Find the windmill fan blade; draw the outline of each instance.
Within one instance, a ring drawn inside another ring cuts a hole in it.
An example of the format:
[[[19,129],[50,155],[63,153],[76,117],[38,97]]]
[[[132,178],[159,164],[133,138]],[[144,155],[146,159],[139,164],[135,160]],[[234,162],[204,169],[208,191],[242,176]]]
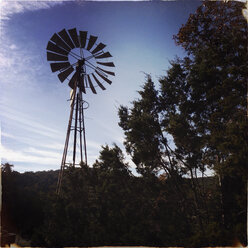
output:
[[[90,50],[92,48],[95,43],[97,39],[97,37],[95,36],[90,35],[90,38],[88,43],[87,50]]]
[[[95,79],[96,82],[102,90],[106,90],[106,89],[95,76],[96,75],[92,74],[94,79]]]
[[[79,31],[80,35],[80,42],[81,44],[80,43],[81,46],[79,47],[84,48],[86,44],[87,35],[87,32],[85,31]]]
[[[65,41],[67,45],[71,47],[71,49],[75,48],[74,44],[72,42],[68,34],[64,28],[63,30],[58,33],[61,38]]]
[[[55,72],[62,69],[65,69],[70,66],[70,63],[69,62],[66,62],[62,63],[52,63],[50,64],[52,72]]]
[[[94,71],[104,80],[108,83],[110,84],[113,82],[102,75],[96,70]]]
[[[106,47],[106,45],[102,43],[101,43],[99,44],[98,44],[96,48],[92,51],[92,54],[94,54]]]
[[[112,62],[95,62],[98,64],[111,67],[115,67],[114,63]]]
[[[93,85],[89,75],[87,75],[88,81],[91,89],[94,94],[98,94],[97,93]]]
[[[115,76],[115,73],[110,71],[105,70],[98,67],[95,68],[100,69],[98,70],[102,71],[110,75]]]
[[[56,33],[52,36],[51,41],[52,41],[58,45],[59,46],[67,50],[68,51],[69,51],[72,49],[59,37]]]
[[[76,28],[68,30],[69,33],[71,37],[73,42],[74,42],[75,46],[76,47],[80,47],[79,40],[78,41],[78,36]]]
[[[78,72],[75,72],[70,80],[68,84],[73,90],[75,86],[75,82],[78,76]]]
[[[70,67],[65,70],[62,72],[58,74],[58,76],[61,82],[62,82],[74,71],[73,67],[70,66]]]
[[[95,57],[95,58],[99,59],[104,58],[112,57],[112,56],[109,52],[105,52],[107,53],[104,53]]]
[[[47,60],[50,61],[68,61],[68,57],[67,57],[60,55],[48,52],[47,53]]]
[[[56,53],[64,55],[68,55],[68,52],[62,49],[53,43],[49,41],[46,49]]]

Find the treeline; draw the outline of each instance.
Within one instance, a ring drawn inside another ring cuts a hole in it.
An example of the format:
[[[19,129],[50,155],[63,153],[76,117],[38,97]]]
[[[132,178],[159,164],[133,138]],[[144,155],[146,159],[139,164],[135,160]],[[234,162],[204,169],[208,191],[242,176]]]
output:
[[[247,146],[247,68],[247,22],[242,14],[245,4],[241,2],[204,1],[194,14],[191,14],[187,22],[174,37],[176,44],[183,47],[187,55],[183,58],[174,58],[165,76],[160,77],[156,86],[149,74],[139,93],[140,97],[131,103],[131,107],[119,106],[119,125],[124,131],[126,152],[130,155],[140,177],[133,176],[124,160],[122,152],[118,146],[103,147],[98,160],[90,168],[83,164],[78,168],[67,168],[60,197],[56,197],[55,192],[57,172],[18,173],[13,171],[5,165],[3,172],[3,187],[4,211],[9,211],[12,221],[8,219],[22,236],[30,240],[34,246],[83,246],[118,245],[175,246],[217,246],[232,245],[238,241],[246,245],[246,226]],[[206,176],[210,170],[215,173],[213,177]]]
[[[2,228],[20,235],[24,239],[30,241],[32,246],[88,246],[119,245],[173,246],[192,245],[227,244],[233,242],[235,237],[240,239],[240,234],[236,233],[226,240],[227,236],[217,229],[221,227],[218,221],[220,211],[218,185],[218,180],[213,177],[199,178],[198,183],[204,195],[209,217],[213,219],[209,224],[204,226],[206,232],[204,237],[199,232],[199,226],[194,209],[193,193],[191,187],[191,179],[178,178],[179,186],[183,194],[177,190],[172,179],[162,175],[158,177],[152,174],[145,177],[135,177],[131,174],[127,165],[123,161],[121,150],[116,146],[112,148],[104,147],[101,153],[99,161],[94,164],[93,169],[83,165],[79,168],[67,168],[65,172],[62,190],[59,198],[55,193],[58,171],[18,173],[14,171],[6,172],[7,163],[3,167],[2,181],[3,185],[3,197]]]

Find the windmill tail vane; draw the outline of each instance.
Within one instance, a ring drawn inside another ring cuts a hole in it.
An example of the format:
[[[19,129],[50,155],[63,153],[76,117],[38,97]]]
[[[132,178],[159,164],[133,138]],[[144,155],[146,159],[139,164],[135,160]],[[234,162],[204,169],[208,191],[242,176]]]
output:
[[[54,33],[47,45],[47,60],[49,61],[52,72],[58,73],[58,77],[62,84],[66,79],[68,82],[68,86],[72,89],[70,95],[70,113],[67,130],[64,148],[58,180],[56,192],[60,195],[64,169],[68,166],[79,166],[83,161],[87,166],[87,153],[84,114],[84,110],[88,108],[89,104],[83,98],[83,93],[86,94],[89,88],[93,94],[97,94],[96,88],[101,88],[102,90],[106,90],[104,83],[111,84],[110,77],[115,76],[114,72],[107,69],[116,67],[113,62],[108,60],[113,56],[108,52],[104,50],[106,45],[102,43],[96,43],[98,37],[91,35],[88,37],[88,31],[79,31],[75,28],[68,30],[64,29],[57,33]],[[69,148],[72,148],[72,156],[68,156],[68,152]],[[79,142],[79,147],[77,150],[77,145]]]

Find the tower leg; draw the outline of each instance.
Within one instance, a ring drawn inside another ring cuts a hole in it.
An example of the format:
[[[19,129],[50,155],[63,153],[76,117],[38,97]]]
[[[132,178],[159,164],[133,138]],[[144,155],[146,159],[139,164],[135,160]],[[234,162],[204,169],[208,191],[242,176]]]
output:
[[[71,105],[70,114],[67,130],[67,132],[64,149],[61,164],[61,166],[58,178],[56,193],[59,194],[61,186],[63,173],[66,161],[67,152],[68,148],[69,141],[71,128],[71,124],[72,122],[74,109],[76,94],[77,87],[75,86],[73,90],[73,92],[72,97],[73,97]]]
[[[75,119],[74,134],[74,139],[73,154],[73,167],[75,167],[76,152],[76,148],[77,134],[78,130],[77,130],[78,114],[78,104],[79,100],[78,98],[78,94],[77,92],[76,99],[76,104]]]
[[[86,143],[86,139],[85,126],[84,117],[84,113],[83,102],[84,104],[83,100],[82,93],[81,91],[81,96],[82,102],[81,100],[82,104],[82,127],[83,125],[82,129],[83,133],[84,145],[85,161],[86,166],[87,164],[87,154]]]
[[[82,96],[82,92],[80,89],[79,94],[79,124],[80,140],[80,156],[82,162],[83,160],[82,144],[82,111],[83,107]]]

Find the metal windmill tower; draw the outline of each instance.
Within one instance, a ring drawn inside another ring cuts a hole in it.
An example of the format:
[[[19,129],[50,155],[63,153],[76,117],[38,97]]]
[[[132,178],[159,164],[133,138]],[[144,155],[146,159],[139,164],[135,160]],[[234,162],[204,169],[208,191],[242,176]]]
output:
[[[54,61],[50,64],[52,72],[59,72],[58,77],[61,82],[68,80],[68,84],[71,89],[71,98],[70,113],[66,137],[56,191],[59,195],[62,181],[63,173],[66,166],[70,165],[74,167],[83,162],[87,165],[87,154],[85,128],[84,115],[84,110],[88,107],[88,103],[83,100],[83,93],[86,94],[87,88],[90,88],[93,93],[96,94],[96,88],[99,87],[103,90],[106,89],[102,83],[104,81],[111,85],[112,82],[109,78],[109,76],[115,76],[114,72],[106,70],[107,67],[114,67],[114,63],[105,60],[113,56],[109,53],[102,50],[107,46],[102,43],[97,43],[97,37],[92,35],[88,37],[86,31],[78,31],[74,28],[68,30],[64,29],[52,36],[47,45],[47,61]],[[68,162],[68,150],[71,145],[72,147],[72,151],[71,162]],[[79,143],[79,148],[77,148],[77,143]]]

